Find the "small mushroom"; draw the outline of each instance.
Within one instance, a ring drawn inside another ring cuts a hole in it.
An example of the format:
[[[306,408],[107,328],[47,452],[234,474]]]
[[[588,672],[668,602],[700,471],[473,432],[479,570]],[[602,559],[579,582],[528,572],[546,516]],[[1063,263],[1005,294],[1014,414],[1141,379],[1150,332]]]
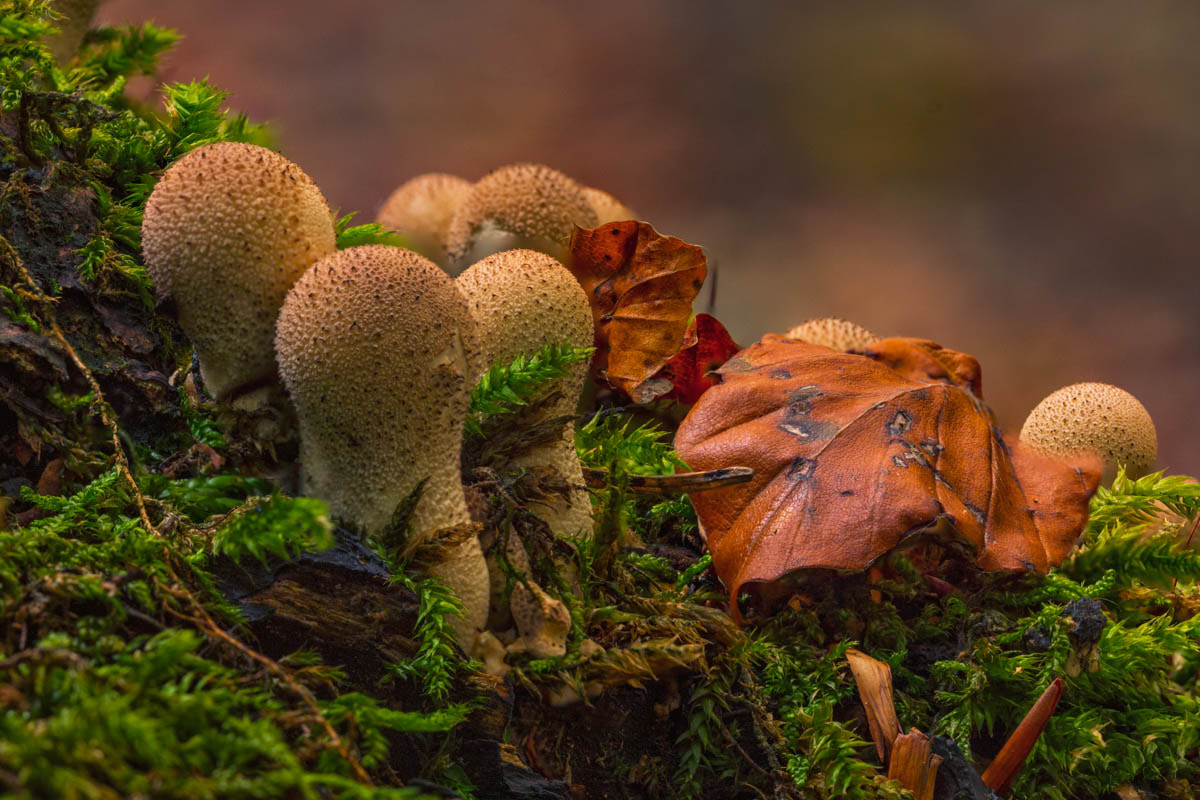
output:
[[[564,655],[571,626],[571,617],[564,603],[550,596],[538,584],[530,582],[526,585],[518,585],[514,590],[512,608],[515,623],[521,637],[508,647],[508,652],[526,652],[539,659]]]
[[[312,265],[289,292],[278,317],[276,344],[280,371],[299,418],[303,491],[328,502],[333,513],[375,535],[386,529],[399,505],[420,488],[419,499],[408,520],[414,535],[471,523],[460,475],[460,451],[476,345],[475,325],[453,280],[426,258],[403,248],[369,245],[336,252]],[[463,619],[455,621],[459,641],[469,653],[488,613],[488,572],[477,535],[470,535],[447,560],[429,570],[454,590],[466,609]]]
[[[1087,451],[1099,452],[1104,462],[1103,483],[1108,486],[1115,477],[1118,465],[1123,465],[1131,479],[1141,477],[1151,470],[1157,457],[1157,437],[1152,419],[1142,404],[1131,394],[1117,387],[1103,383],[1085,382],[1061,388],[1044,399],[1031,411],[1020,433],[1020,440],[1042,453],[1054,455],[1066,455]]]
[[[579,184],[564,174],[544,165],[522,163],[498,168],[477,182],[454,216],[447,233],[447,245],[452,274],[456,274],[469,265],[490,255],[507,250],[525,248],[545,253],[560,261],[565,261],[574,226],[597,227],[597,215]]]
[[[448,265],[446,234],[456,210],[471,191],[472,183],[462,178],[444,173],[427,173],[410,179],[395,190],[383,204],[377,216],[378,222],[404,236],[415,250],[444,268]]]
[[[332,215],[320,190],[297,165],[270,150],[250,144],[218,143],[192,150],[167,169],[147,201],[142,228],[144,260],[158,292],[174,299],[180,324],[195,346],[204,383],[217,400],[231,400],[236,394],[275,381],[276,368],[273,342],[276,316],[291,286],[312,262],[335,251],[336,240]]]
[[[530,250],[509,250],[488,257],[470,266],[456,281],[475,320],[483,354],[483,368],[496,363],[508,364],[520,356],[534,354],[548,345],[566,343],[575,347],[590,347],[594,340],[594,323],[587,296],[574,276],[553,257]],[[556,442],[533,449],[512,459],[515,466],[551,466],[571,486],[569,502],[540,506],[534,510],[558,536],[590,535],[592,528],[591,505],[574,445],[574,423],[567,422]],[[549,417],[574,415],[587,374],[587,363],[573,365],[571,374],[554,387],[561,398],[544,413]]]
[[[583,187],[582,191],[598,217],[597,224],[602,225],[612,222],[635,220],[639,219],[636,213],[607,192],[593,187]]]
[[[845,352],[864,350],[879,339],[877,335],[857,324],[840,318],[820,318],[809,320],[791,329],[784,335],[788,338]]]

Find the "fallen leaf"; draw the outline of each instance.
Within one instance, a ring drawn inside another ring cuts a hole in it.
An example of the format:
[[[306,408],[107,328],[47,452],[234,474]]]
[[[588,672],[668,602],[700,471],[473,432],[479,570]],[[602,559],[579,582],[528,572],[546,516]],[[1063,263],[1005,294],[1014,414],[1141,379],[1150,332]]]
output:
[[[754,469],[754,480],[692,497],[718,575],[730,592],[734,616],[738,616],[736,599],[744,584],[775,581],[800,568],[861,571],[895,548],[932,540],[970,552],[984,570],[1047,570],[1064,560],[1086,522],[1088,502],[1099,482],[1099,459],[1062,460],[1041,457],[1005,439],[993,424],[990,412],[970,386],[981,382],[963,368],[969,358],[922,340],[885,340],[876,348],[895,363],[924,365],[901,372],[869,356],[844,353],[771,335],[730,359],[719,371],[722,382],[706,391],[679,427],[674,444],[684,461],[695,471],[742,465]]]
[[[630,395],[638,403],[654,398],[655,384],[638,391],[638,387],[658,372],[681,348],[694,301],[707,275],[706,259],[701,249],[676,238],[659,234],[646,222],[613,222],[594,229],[576,229],[570,248],[570,268],[589,296],[596,326],[593,374]]]
[[[864,351],[866,355],[907,377],[928,382],[942,382],[970,390],[977,398],[982,398],[982,377],[979,362],[972,356],[948,349],[931,340],[895,337],[877,340]]]
[[[655,376],[639,386],[637,390],[660,388],[662,399],[670,399],[686,405],[694,404],[703,392],[718,382],[715,371],[741,349],[732,339],[725,327],[714,317],[708,314],[701,313],[696,315],[685,332],[682,347]],[[653,386],[653,381],[662,381],[660,386]]]
[[[60,496],[62,479],[65,466],[65,459],[61,457],[50,461],[43,470],[35,489],[38,494],[44,496]]]

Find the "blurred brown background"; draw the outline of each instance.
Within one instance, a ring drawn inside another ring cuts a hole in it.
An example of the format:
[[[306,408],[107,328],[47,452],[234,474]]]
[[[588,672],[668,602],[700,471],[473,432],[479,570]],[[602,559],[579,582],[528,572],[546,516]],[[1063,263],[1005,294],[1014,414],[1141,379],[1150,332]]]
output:
[[[1157,420],[1161,467],[1200,474],[1200,270],[1200,4],[1173,2],[847,2],[713,2],[649,0],[596,3],[478,2],[110,0],[98,16],[106,25],[152,19],[186,34],[163,71],[167,80],[210,79],[233,93],[232,106],[276,125],[281,150],[313,176],[333,205],[368,220],[392,188],[416,173],[438,170],[473,178],[515,159],[541,161],[616,194],[662,231],[706,246],[721,268],[716,311],[742,345],[814,316],[842,315],[883,334],[920,335],[976,355],[984,365],[985,395],[1006,428],[1016,430],[1039,398],[1066,383],[1095,379],[1122,385],[1140,398]]]

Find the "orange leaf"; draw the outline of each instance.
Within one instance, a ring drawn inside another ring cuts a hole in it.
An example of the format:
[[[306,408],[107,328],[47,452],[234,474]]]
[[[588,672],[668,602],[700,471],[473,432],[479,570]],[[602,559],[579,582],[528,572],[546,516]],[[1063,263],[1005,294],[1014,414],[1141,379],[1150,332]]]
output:
[[[660,391],[662,399],[670,399],[686,405],[694,404],[703,392],[718,382],[715,371],[741,349],[732,339],[721,322],[709,314],[701,313],[696,315],[686,331],[682,347],[655,376],[639,386],[639,392]]]
[[[974,360],[922,340],[892,339],[875,346],[896,364],[923,364],[919,378],[911,367],[900,372],[868,356],[844,353],[771,335],[733,357],[718,371],[723,381],[705,392],[678,429],[675,448],[693,470],[740,466],[753,468],[754,480],[692,497],[717,573],[729,591],[737,617],[736,597],[745,583],[774,581],[802,567],[861,571],[894,548],[932,539],[973,553],[983,570],[1048,570],[1065,559],[1087,519],[1088,501],[1099,481],[1099,460],[1087,458],[1074,462],[1038,457],[1004,438],[992,423],[990,412],[967,386],[980,384],[964,367]],[[959,367],[928,369],[930,360]]]
[[[916,380],[942,382],[968,389],[978,398],[982,399],[982,383],[981,368],[977,360],[972,356],[947,349],[928,339],[888,338],[878,340],[866,349],[866,355],[890,367],[901,374]]]
[[[646,402],[657,396],[655,383],[642,386],[680,350],[694,300],[706,277],[706,260],[702,250],[679,239],[659,234],[646,222],[613,222],[594,229],[576,229],[571,245],[570,268],[589,296],[596,325],[596,354],[593,364],[594,374],[630,395],[637,402]]]

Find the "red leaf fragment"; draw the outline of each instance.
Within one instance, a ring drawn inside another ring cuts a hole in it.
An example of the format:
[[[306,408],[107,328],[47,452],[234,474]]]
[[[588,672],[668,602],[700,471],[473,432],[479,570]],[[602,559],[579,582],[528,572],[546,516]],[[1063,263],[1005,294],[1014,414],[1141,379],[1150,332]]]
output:
[[[741,349],[732,339],[725,327],[714,317],[704,312],[696,315],[685,334],[682,347],[650,381],[661,380],[669,387],[661,397],[687,405],[694,404],[704,392],[719,381],[715,371]],[[649,380],[638,387],[639,391],[648,384]]]

